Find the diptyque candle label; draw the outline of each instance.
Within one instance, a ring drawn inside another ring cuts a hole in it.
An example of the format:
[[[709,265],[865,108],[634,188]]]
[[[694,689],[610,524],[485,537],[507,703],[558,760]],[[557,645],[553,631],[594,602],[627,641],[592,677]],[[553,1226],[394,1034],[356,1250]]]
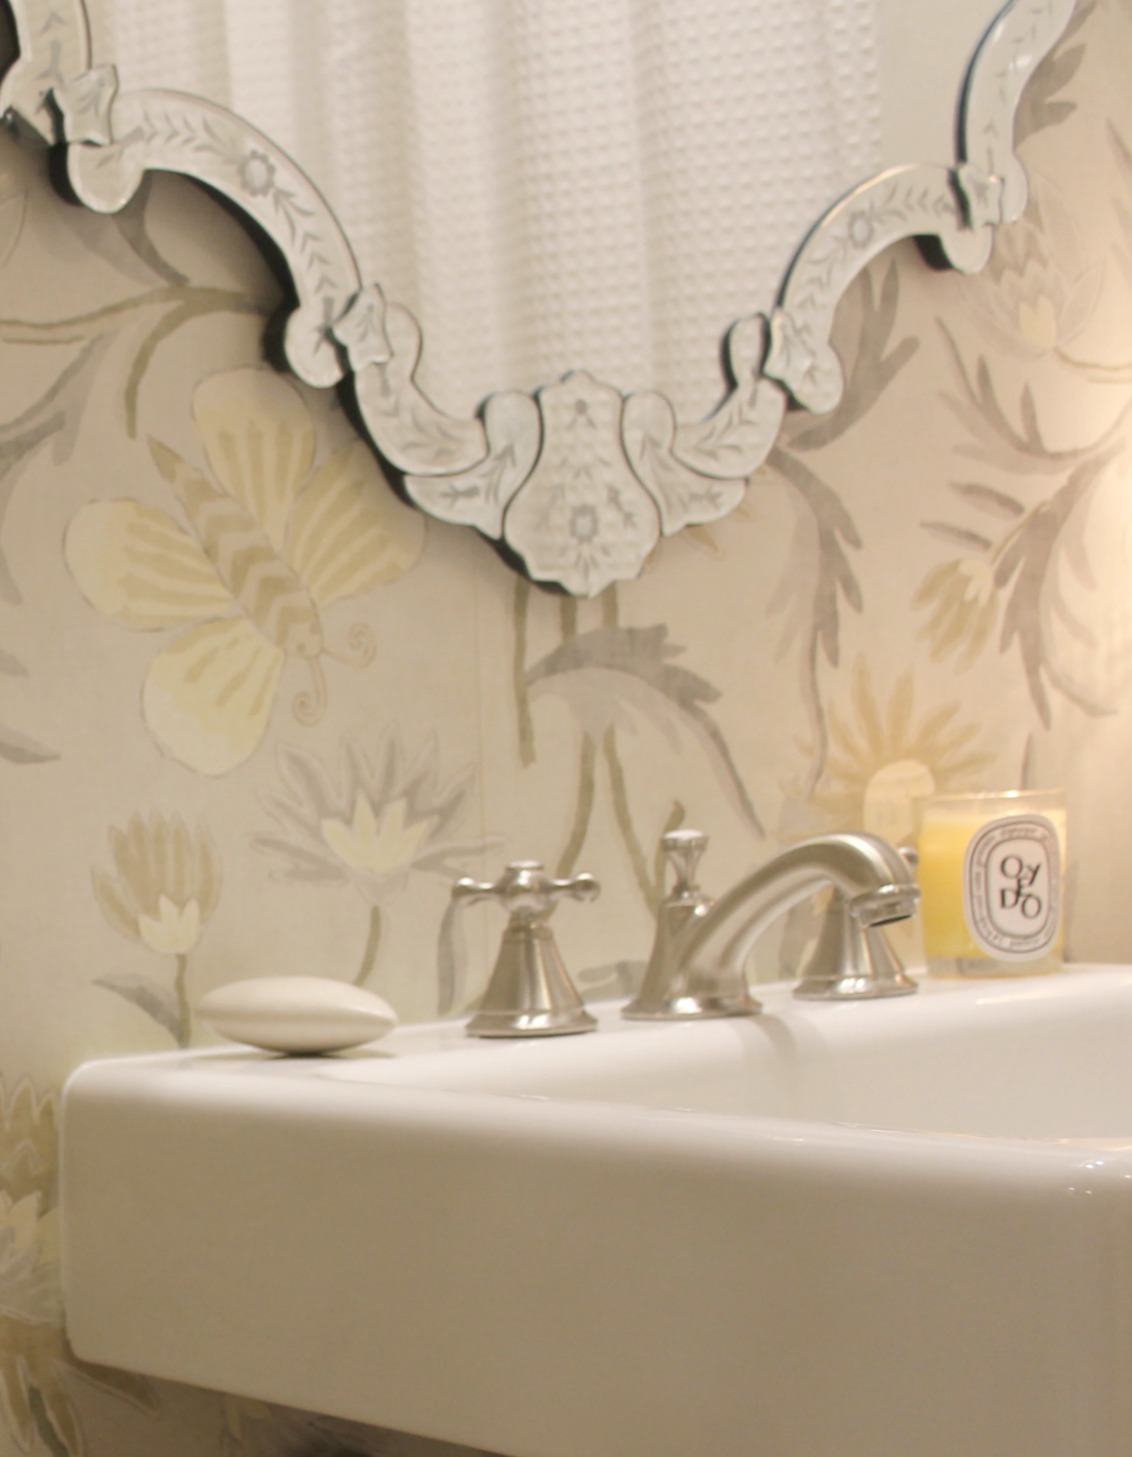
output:
[[[1060,848],[1056,829],[1049,819],[1040,815],[1009,816],[988,822],[973,835],[966,852],[964,864],[964,908],[970,935],[986,954],[1004,960],[1026,961],[1042,957],[1053,947],[1059,927],[1061,896]]]

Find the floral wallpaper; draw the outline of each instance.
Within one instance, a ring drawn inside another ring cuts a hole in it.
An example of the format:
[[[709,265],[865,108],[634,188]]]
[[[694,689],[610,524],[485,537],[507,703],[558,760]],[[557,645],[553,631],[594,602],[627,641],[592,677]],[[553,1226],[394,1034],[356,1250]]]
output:
[[[1077,959],[1132,959],[1132,926],[1110,889],[1131,875],[1132,554],[1132,3],[1080,0],[1073,26],[1026,93],[1017,130],[1033,185],[1025,220],[1000,235],[990,266],[974,279],[932,269],[912,244],[879,258],[851,289],[835,334],[850,386],[832,415],[794,414],[734,516],[662,543],[640,579],[583,602],[547,593],[516,577],[482,539],[421,517],[390,489],[339,400],[273,372],[261,341],[281,298],[268,266],[230,216],[181,179],[156,177],[120,217],[100,218],[64,203],[49,184],[46,158],[0,138],[0,981],[0,1453],[32,1457],[316,1457],[366,1452],[434,1457],[452,1447],[88,1366],[70,1354],[62,1329],[57,1246],[56,1111],[63,1080],[85,1058],[197,1045],[196,999],[235,976],[313,972],[373,987],[410,1020],[466,1012],[483,988],[501,926],[492,907],[451,912],[448,886],[458,874],[493,875],[507,858],[540,857],[558,874],[589,869],[604,885],[596,906],[563,908],[555,924],[566,960],[589,995],[627,993],[640,971],[662,882],[658,837],[681,823],[709,831],[704,885],[720,887],[797,836],[842,827],[908,834],[913,797],[929,790],[1066,785],[1073,875],[1068,944]],[[787,968],[808,928],[799,915],[765,946],[764,978]]]

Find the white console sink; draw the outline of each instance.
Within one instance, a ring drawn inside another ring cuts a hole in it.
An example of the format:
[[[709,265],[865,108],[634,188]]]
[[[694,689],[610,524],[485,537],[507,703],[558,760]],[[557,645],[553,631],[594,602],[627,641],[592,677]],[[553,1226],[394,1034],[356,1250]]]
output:
[[[87,1064],[68,1084],[63,1113],[64,1290],[71,1343],[82,1358],[526,1457],[1125,1457],[1132,1451],[1132,970],[1096,967],[1010,981],[928,982],[910,999],[843,1005],[798,1004],[784,987],[762,989],[763,1017],[694,1024],[629,1024],[604,1007],[597,1035],[516,1043],[471,1042],[457,1024],[405,1029],[369,1049],[336,1058],[283,1059],[234,1049]]]

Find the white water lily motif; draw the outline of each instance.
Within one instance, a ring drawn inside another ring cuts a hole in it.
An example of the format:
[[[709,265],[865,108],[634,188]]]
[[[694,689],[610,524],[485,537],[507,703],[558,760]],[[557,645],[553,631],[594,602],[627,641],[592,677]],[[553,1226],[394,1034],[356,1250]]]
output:
[[[391,731],[386,735],[372,761],[356,743],[343,742],[336,776],[314,756],[292,748],[279,751],[279,768],[286,792],[265,798],[266,809],[284,833],[256,836],[255,846],[286,861],[281,877],[321,885],[352,885],[370,905],[384,903],[402,889],[410,873],[426,872],[449,880],[464,872],[466,858],[483,852],[484,842],[449,839],[450,832],[471,807],[471,771],[466,771],[445,784],[440,783],[435,743],[424,745],[414,761],[408,763],[397,735]]]
[[[354,742],[342,745],[337,775],[331,775],[315,757],[296,749],[280,749],[280,773],[287,791],[264,799],[267,809],[284,835],[256,835],[254,846],[288,861],[280,877],[317,884],[349,884],[374,906],[396,894],[412,871],[424,871],[449,879],[463,873],[463,860],[484,850],[483,841],[454,841],[446,836],[471,806],[471,770],[441,785],[435,744],[424,745],[414,762],[407,762],[397,735],[389,731],[372,760]]]
[[[371,632],[356,623],[343,650],[330,646],[322,615],[334,603],[398,579],[415,563],[423,545],[424,519],[394,498],[368,447],[358,442],[333,453],[316,468],[315,426],[296,388],[266,370],[245,369],[206,378],[194,392],[193,412],[210,470],[208,475],[159,441],[150,442],[154,462],[180,503],[187,527],[166,512],[130,499],[92,503],[78,512],[66,534],[66,558],[77,585],[96,610],[123,626],[140,630],[181,629],[156,655],[145,681],[142,701],[145,724],[166,753],[202,774],[223,775],[245,761],[258,747],[269,724],[287,661],[306,664],[313,687],[294,701],[296,717],[310,724],[322,718],[328,700],[321,660],[330,657],[363,667],[377,650]]]
[[[369,908],[369,930],[354,982],[363,986],[375,973],[382,936],[383,907],[404,889],[412,876],[421,872],[449,883],[466,872],[468,859],[483,855],[489,840],[458,840],[451,834],[472,806],[472,770],[462,772],[446,783],[440,782],[435,742],[426,742],[412,761],[407,760],[397,733],[389,729],[372,759],[352,741],[342,743],[336,775],[314,756],[292,748],[279,751],[278,761],[285,792],[265,797],[266,809],[283,833],[254,837],[255,847],[286,862],[275,876],[316,886],[352,886]],[[455,1006],[464,980],[464,957],[450,903],[441,920],[437,952],[437,1010],[442,1016]]]
[[[367,872],[379,880],[403,865],[413,863],[428,839],[431,826],[426,818],[412,824],[408,822],[409,810],[407,799],[397,798],[379,816],[368,797],[358,797],[352,820],[348,825],[338,818],[327,818],[320,822],[321,834],[330,848],[350,869]]]

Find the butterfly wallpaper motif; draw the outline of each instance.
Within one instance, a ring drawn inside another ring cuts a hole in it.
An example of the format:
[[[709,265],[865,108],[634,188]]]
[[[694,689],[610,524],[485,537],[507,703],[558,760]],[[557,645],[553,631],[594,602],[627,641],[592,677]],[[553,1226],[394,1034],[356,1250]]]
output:
[[[1032,189],[1027,214],[976,278],[930,270],[912,243],[876,259],[845,296],[833,337],[848,377],[844,399],[827,417],[796,410],[732,516],[660,542],[640,577],[584,602],[532,587],[474,535],[415,513],[350,426],[349,403],[277,373],[263,355],[263,327],[281,302],[271,270],[233,218],[181,178],[157,176],[117,218],[66,206],[52,187],[45,158],[0,138],[0,986],[0,1457],[474,1457],[448,1444],[81,1363],[63,1330],[58,1233],[58,1097],[67,1075],[85,1059],[205,1045],[194,1007],[201,994],[238,976],[313,973],[371,986],[408,1021],[466,1014],[484,987],[501,931],[490,911],[449,915],[455,876],[493,877],[512,858],[541,858],[554,873],[594,872],[602,899],[555,922],[562,953],[588,997],[630,994],[640,976],[664,883],[658,839],[680,824],[709,832],[701,879],[710,894],[801,835],[851,827],[904,837],[916,795],[939,790],[1065,785],[1073,828],[1069,953],[1078,959],[1132,961],[1132,934],[1109,888],[1132,875],[1126,828],[1132,804],[1132,230],[1132,7],[1124,0],[1080,0],[1071,26],[1026,93],[1016,126]],[[788,970],[809,930],[801,913],[767,939],[757,976]],[[915,961],[914,925],[899,949]]]
[[[336,602],[396,580],[415,564],[424,542],[424,518],[400,504],[385,485],[371,451],[359,441],[332,454],[315,468],[315,429],[301,400],[289,383],[265,370],[240,370],[203,379],[193,393],[193,415],[210,471],[208,475],[155,438],[150,441],[152,459],[184,519],[132,500],[92,503],[78,512],[67,533],[65,555],[76,582],[92,606],[126,628],[182,630],[157,652],[146,678],[142,699],[145,722],[159,744],[174,758],[202,774],[227,774],[257,749],[276,703],[286,662],[301,660],[310,671],[310,686],[292,704],[300,722],[320,722],[328,707],[323,657],[364,668],[378,648],[373,634],[359,623],[347,635],[347,647],[334,649],[326,635],[322,613]]]

